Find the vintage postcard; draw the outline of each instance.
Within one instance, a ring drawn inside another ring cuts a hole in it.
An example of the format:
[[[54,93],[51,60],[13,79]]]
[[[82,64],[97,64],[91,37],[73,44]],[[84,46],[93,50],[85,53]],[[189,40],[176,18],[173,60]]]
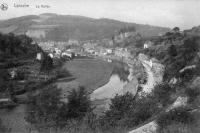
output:
[[[200,133],[200,12],[200,0],[0,0],[0,133]]]

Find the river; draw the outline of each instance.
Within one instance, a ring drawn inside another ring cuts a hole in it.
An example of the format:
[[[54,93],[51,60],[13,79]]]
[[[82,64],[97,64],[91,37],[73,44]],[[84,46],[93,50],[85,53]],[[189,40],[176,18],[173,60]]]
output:
[[[95,112],[96,113],[100,115],[101,114],[106,110],[109,109],[110,99],[114,97],[117,94],[123,94],[128,91],[132,91],[134,94],[136,91],[137,81],[135,77],[131,74],[132,69],[127,64],[115,61],[111,63],[115,64],[114,65],[114,69],[111,76],[109,81],[104,85],[93,91],[90,96],[93,103],[96,107]],[[10,131],[23,133],[30,132],[30,130],[33,130],[33,128],[30,124],[25,121],[26,111],[26,104],[22,104],[10,110],[6,109],[1,109],[0,112],[0,116],[4,125],[5,125],[9,128],[12,130]]]
[[[119,62],[113,62],[114,64],[114,69],[112,74],[108,83],[104,85],[93,91],[93,92],[90,96],[91,100],[96,107],[94,111],[96,114],[101,115],[104,111],[109,109],[109,104],[111,103],[111,99],[115,97],[117,95],[121,95],[127,93],[125,92],[129,92],[135,95],[137,91],[137,87],[138,83],[136,78],[132,73],[133,68],[132,68],[126,64]]]

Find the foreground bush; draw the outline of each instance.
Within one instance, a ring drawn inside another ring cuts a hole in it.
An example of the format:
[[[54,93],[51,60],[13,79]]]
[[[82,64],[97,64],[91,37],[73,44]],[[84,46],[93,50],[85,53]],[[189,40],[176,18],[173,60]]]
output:
[[[42,89],[37,95],[31,96],[29,97],[30,101],[30,104],[28,104],[26,112],[26,121],[30,123],[36,127],[39,131],[44,132],[43,130],[48,130],[53,129],[57,130],[63,128],[67,125],[73,123],[74,121],[77,122],[81,121],[92,108],[91,107],[90,101],[88,95],[83,87],[79,88],[78,90],[74,90],[70,92],[68,97],[67,98],[68,102],[66,103],[62,102],[61,99],[61,90],[56,88],[55,86],[49,86],[49,87]]]
[[[171,95],[175,92],[175,88],[171,87],[168,83],[161,83],[163,84],[159,84],[155,86],[153,91],[152,93],[155,101],[156,101],[162,105],[163,106],[165,106],[171,103],[172,102]]]
[[[199,88],[188,88],[185,90],[185,94],[189,97],[189,103],[191,103],[196,100],[199,95],[200,95],[200,91]]]
[[[177,108],[161,115],[158,117],[157,122],[157,123],[161,130],[162,129],[163,129],[168,126],[172,124],[173,123],[189,124],[193,123],[194,121],[194,117],[191,113],[186,110],[188,109],[184,107],[181,107]]]
[[[158,108],[156,101],[151,96],[147,96],[137,100],[135,98],[132,94],[128,93],[124,94],[126,95],[118,95],[114,97],[111,101],[110,110],[106,111],[104,116],[103,116],[101,120],[101,124],[103,127],[104,128],[115,127],[128,128],[136,126],[144,122],[150,118],[155,114],[153,113],[157,113],[159,109]]]
[[[88,112],[92,111],[91,101],[90,100],[89,96],[86,91],[84,87],[81,87],[77,90],[73,89],[69,94],[67,98],[68,99],[67,108],[67,115],[68,119],[77,119],[75,118],[79,119],[83,118],[86,114]]]
[[[163,129],[157,132],[160,133],[198,133],[196,132],[195,132],[193,128],[195,128],[187,124],[175,123],[171,123],[171,125],[167,126]]]

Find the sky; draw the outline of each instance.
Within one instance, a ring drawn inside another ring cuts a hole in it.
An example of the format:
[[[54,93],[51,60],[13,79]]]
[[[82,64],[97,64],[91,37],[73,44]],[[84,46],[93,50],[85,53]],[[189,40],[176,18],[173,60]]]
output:
[[[30,15],[37,15],[43,13],[55,13],[65,15],[78,15],[95,18],[108,18],[128,22],[132,22],[142,24],[147,24],[152,25],[172,28],[176,26],[180,27],[182,29],[188,29],[200,25],[200,0],[0,0],[0,4],[5,3],[8,5],[8,10],[4,11],[0,10],[0,19],[7,19],[21,16]],[[18,8],[13,5],[17,5],[22,4],[26,4],[30,7],[22,8]],[[36,5],[46,5],[51,6],[48,8],[36,8]]]

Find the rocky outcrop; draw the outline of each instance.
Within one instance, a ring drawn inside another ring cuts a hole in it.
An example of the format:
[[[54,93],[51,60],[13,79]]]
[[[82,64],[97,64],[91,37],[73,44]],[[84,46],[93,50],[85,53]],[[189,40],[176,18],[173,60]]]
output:
[[[133,130],[127,133],[156,133],[157,128],[158,126],[156,122],[157,121],[153,121],[140,127],[135,130]]]

